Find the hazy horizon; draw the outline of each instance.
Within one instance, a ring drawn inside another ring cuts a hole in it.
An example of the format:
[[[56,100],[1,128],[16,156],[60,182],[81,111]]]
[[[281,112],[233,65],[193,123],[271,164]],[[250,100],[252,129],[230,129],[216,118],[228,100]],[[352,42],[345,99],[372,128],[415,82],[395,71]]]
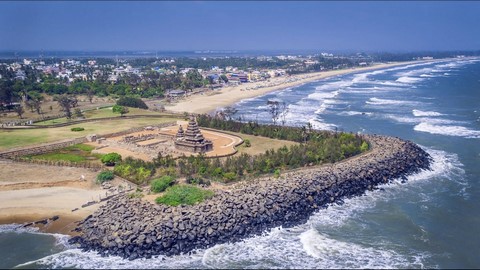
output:
[[[191,51],[199,50],[278,51],[300,50],[307,51],[395,51],[399,52],[476,50],[480,49],[480,37],[478,33],[480,22],[477,18],[480,11],[480,2],[267,2],[219,2],[215,1],[169,2],[43,2],[0,2],[0,51]]]

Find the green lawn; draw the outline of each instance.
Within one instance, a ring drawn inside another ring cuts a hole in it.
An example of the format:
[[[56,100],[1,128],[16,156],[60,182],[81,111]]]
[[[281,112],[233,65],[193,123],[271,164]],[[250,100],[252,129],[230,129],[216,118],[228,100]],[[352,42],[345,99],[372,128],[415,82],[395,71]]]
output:
[[[191,185],[175,185],[168,188],[165,192],[165,194],[159,197],[154,200],[159,204],[164,204],[172,206],[185,205],[192,205],[199,202],[212,197],[215,193],[213,191],[199,188]]]
[[[175,118],[150,118],[128,119],[123,119],[119,118],[114,120],[102,120],[84,123],[63,127],[39,129],[24,129],[8,130],[6,129],[0,130],[0,150],[6,150],[10,148],[19,147],[42,143],[59,141],[60,140],[76,138],[85,136],[89,134],[95,134],[99,135],[126,130],[132,128],[158,124],[178,120]],[[74,127],[82,127],[86,129],[84,131],[76,132],[70,130]]]
[[[76,154],[66,153],[53,152],[49,153],[41,154],[39,155],[27,156],[27,158],[42,160],[63,161],[78,162],[76,163],[83,162],[87,159],[83,156],[81,156]]]
[[[71,146],[51,152],[35,155],[28,155],[24,158],[33,159],[43,160],[58,161],[67,161],[79,163],[81,162],[90,161],[99,162],[102,155],[96,154],[92,154],[91,152],[95,147],[89,145],[81,144]]]
[[[233,132],[227,131],[221,131],[223,132],[237,136],[245,140],[247,139],[250,140],[251,146],[247,148],[244,143],[236,148],[239,154],[242,153],[246,153],[251,155],[255,155],[263,153],[268,150],[274,149],[278,149],[284,146],[288,147],[292,145],[296,145],[299,143],[291,141],[274,139],[266,137],[258,136],[251,135]]]
[[[89,110],[84,113],[86,119],[104,118],[111,117],[117,117],[121,115],[112,112],[112,107],[106,107],[108,108],[103,108],[96,110]],[[129,113],[125,115],[164,115],[164,114],[157,112],[142,109],[136,108],[129,108]],[[68,119],[64,117],[63,118],[59,118],[35,123],[34,125],[49,125],[70,122],[76,119]]]

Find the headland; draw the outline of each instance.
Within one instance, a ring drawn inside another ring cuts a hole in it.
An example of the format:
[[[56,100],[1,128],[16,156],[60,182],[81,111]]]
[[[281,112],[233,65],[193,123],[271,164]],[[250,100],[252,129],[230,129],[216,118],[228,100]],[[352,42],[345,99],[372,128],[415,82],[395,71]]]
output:
[[[116,255],[131,259],[146,258],[160,254],[172,255],[189,252],[195,249],[210,247],[217,244],[240,240],[247,237],[260,234],[266,230],[279,226],[288,227],[304,223],[312,213],[335,202],[341,203],[344,198],[360,195],[380,184],[418,172],[423,169],[428,169],[431,161],[430,156],[414,143],[397,138],[374,135],[363,135],[371,146],[371,150],[363,154],[337,163],[290,172],[278,179],[265,178],[252,181],[223,192],[216,192],[214,198],[192,206],[172,207],[152,204],[141,200],[124,197],[109,201],[97,211],[81,222],[77,230],[81,235],[71,239],[71,243],[78,244],[83,250],[95,250],[104,255]]]

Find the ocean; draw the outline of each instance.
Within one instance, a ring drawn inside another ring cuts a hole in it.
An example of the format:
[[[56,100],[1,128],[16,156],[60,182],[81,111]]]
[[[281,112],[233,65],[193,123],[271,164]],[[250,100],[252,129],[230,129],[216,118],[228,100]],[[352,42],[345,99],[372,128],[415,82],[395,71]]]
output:
[[[407,182],[396,180],[362,196],[345,200],[343,205],[333,205],[312,215],[307,223],[291,228],[277,227],[263,234],[237,243],[221,244],[205,250],[196,250],[192,254],[169,257],[162,256],[131,261],[115,257],[101,257],[94,252],[84,252],[67,245],[68,236],[46,234],[19,228],[15,225],[0,225],[0,268],[235,268],[480,268],[480,186],[480,58],[443,60],[338,76],[271,93],[263,96],[241,101],[235,105],[241,118],[266,123],[272,123],[267,104],[268,99],[281,99],[287,107],[280,121],[288,125],[301,126],[309,123],[315,128],[353,132],[382,134],[400,137],[417,143],[433,157],[432,169],[410,176]]]

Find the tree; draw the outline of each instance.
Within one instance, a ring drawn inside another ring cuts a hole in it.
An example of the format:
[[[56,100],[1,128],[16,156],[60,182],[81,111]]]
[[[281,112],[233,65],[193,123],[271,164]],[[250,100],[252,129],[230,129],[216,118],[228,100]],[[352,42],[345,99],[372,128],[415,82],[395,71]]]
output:
[[[226,84],[228,81],[228,79],[226,75],[222,74],[223,75],[220,75],[221,80],[223,80]]]
[[[44,98],[39,92],[35,91],[29,91],[28,94],[29,101],[28,103],[32,110],[34,109],[39,115],[42,114],[41,107],[41,103],[44,99]]]
[[[117,100],[116,104],[122,106],[132,107],[135,108],[148,109],[148,107],[143,100],[139,99],[140,98],[126,97],[121,97],[121,98]]]
[[[101,162],[108,166],[113,166],[118,162],[122,161],[122,158],[120,154],[113,152],[111,153],[109,153],[103,156],[102,155]]]
[[[77,107],[74,111],[75,116],[78,118],[80,118],[84,116],[82,111],[78,108]]]
[[[271,115],[273,123],[275,126],[280,115],[280,101],[276,100],[269,100],[268,99],[267,104],[269,107],[269,109],[268,110]]]
[[[229,106],[228,106],[224,108],[221,113],[220,113],[225,120],[231,120],[232,118],[238,111],[236,108]]]
[[[286,120],[286,115],[288,114],[289,110],[289,109],[288,105],[284,102],[282,102],[281,105],[281,116],[282,126],[285,126]]]
[[[121,114],[121,117],[123,117],[123,115],[128,113],[129,111],[128,107],[124,106],[116,105],[114,105],[112,109],[113,113],[117,113]]]
[[[65,115],[69,120],[72,116],[71,108],[75,106],[74,105],[77,101],[75,97],[70,96],[63,94],[58,97],[57,101],[59,105],[65,113]]]
[[[88,88],[86,92],[87,97],[90,103],[94,103],[92,102],[95,92],[95,90],[90,88]]]
[[[20,105],[16,106],[15,106],[14,110],[18,115],[22,120],[22,116],[24,113],[25,112],[23,107]]]

